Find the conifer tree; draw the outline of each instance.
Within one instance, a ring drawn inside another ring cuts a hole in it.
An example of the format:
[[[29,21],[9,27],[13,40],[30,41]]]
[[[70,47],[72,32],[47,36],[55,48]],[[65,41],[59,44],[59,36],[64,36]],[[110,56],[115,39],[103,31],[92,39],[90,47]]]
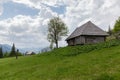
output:
[[[111,37],[112,34],[112,31],[109,25],[108,33]]]
[[[0,47],[0,58],[3,58],[3,54],[2,47]]]
[[[11,49],[10,55],[11,57],[16,56],[15,46],[13,42],[13,45]]]

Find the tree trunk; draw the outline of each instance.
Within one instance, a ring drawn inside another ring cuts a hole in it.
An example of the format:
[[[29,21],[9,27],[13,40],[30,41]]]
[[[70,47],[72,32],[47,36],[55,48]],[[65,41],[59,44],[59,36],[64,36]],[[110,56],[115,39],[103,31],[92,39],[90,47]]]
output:
[[[55,31],[55,40],[56,48],[58,48],[58,40],[56,30]]]
[[[18,59],[18,55],[19,51],[18,48],[16,54],[16,59]]]
[[[58,48],[58,41],[56,39],[56,48]]]
[[[16,51],[16,59],[18,59],[18,56]]]

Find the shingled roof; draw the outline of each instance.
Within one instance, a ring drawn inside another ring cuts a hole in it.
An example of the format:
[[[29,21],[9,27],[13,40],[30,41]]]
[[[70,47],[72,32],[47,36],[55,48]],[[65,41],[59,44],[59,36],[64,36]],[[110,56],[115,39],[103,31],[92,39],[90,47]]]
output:
[[[75,30],[66,40],[68,40],[74,38],[78,36],[82,35],[86,36],[84,35],[89,35],[93,36],[91,35],[98,36],[108,36],[108,34],[104,31],[98,27],[90,21],[88,21],[88,22],[77,28]]]

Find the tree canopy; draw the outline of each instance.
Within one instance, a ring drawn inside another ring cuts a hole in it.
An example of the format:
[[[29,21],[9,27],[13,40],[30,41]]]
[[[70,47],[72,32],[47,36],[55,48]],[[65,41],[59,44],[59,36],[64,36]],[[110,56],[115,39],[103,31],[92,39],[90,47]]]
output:
[[[58,48],[58,41],[60,41],[62,37],[62,36],[66,36],[68,32],[68,30],[66,25],[59,17],[55,17],[51,19],[50,20],[48,24],[48,37],[47,37],[49,42],[52,44],[50,45],[52,49],[53,44],[55,43],[56,44],[56,48]]]
[[[116,32],[120,32],[120,18],[119,16],[118,20],[116,20],[113,31]]]
[[[119,16],[118,20],[116,20],[113,31],[114,33],[114,35],[116,39],[120,39],[120,18]]]

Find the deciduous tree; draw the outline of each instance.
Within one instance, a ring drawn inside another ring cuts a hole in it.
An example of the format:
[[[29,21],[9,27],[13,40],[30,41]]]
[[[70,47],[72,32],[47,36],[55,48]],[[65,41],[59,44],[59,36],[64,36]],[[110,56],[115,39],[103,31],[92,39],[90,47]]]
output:
[[[118,20],[116,20],[113,31],[114,31],[114,36],[117,38],[115,39],[120,39],[120,18],[119,16]]]
[[[48,37],[47,37],[50,43],[51,43],[51,48],[54,42],[56,44],[56,48],[58,48],[58,41],[60,41],[62,37],[62,36],[66,36],[68,32],[68,30],[66,25],[59,17],[55,17],[51,19],[50,20],[48,24]]]
[[[114,26],[114,30],[113,28],[114,32],[120,32],[120,16],[117,21],[116,19],[116,21]]]

